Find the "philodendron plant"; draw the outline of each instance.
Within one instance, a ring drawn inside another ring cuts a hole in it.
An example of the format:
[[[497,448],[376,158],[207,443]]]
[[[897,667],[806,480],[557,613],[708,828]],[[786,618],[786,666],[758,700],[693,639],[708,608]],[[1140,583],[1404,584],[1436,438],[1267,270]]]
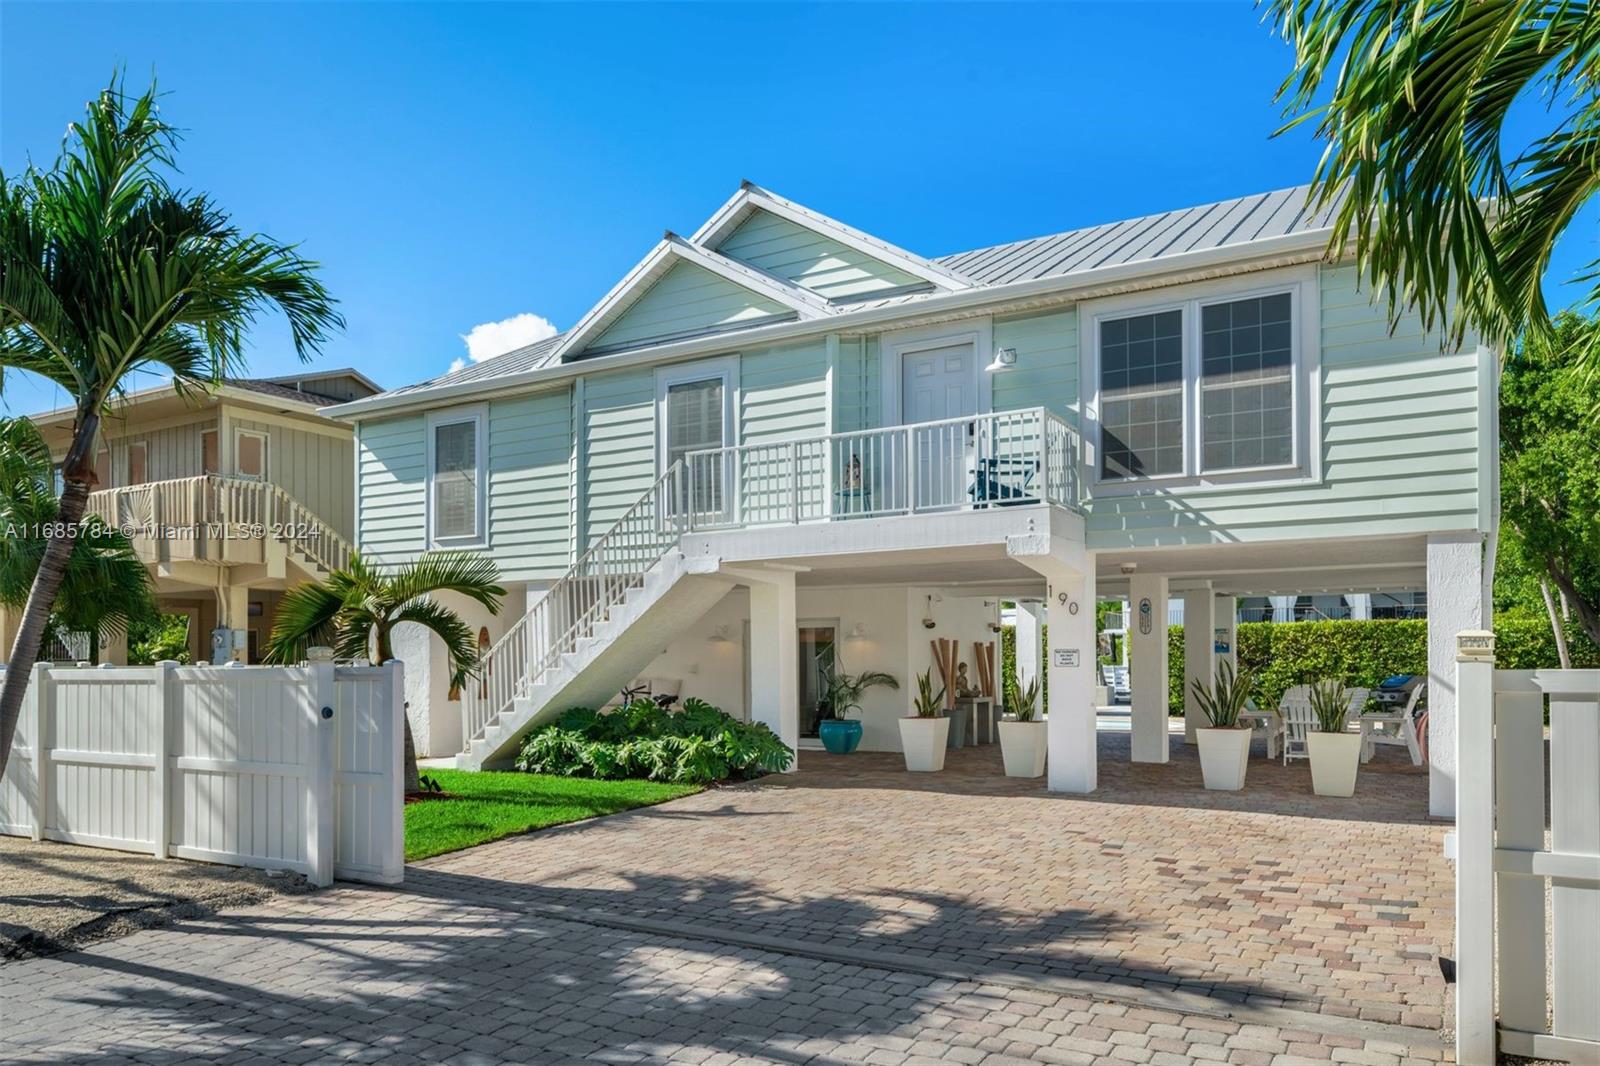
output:
[[[934,692],[930,669],[917,676],[917,694],[913,701],[912,708],[914,716],[918,718],[934,718],[942,715],[945,690],[942,685]]]
[[[1017,722],[1030,722],[1035,720],[1038,714],[1040,693],[1038,678],[1031,678],[1026,686],[1021,686],[1015,678],[1009,680],[1006,691],[1006,709]]]
[[[1239,717],[1254,686],[1254,674],[1248,667],[1236,674],[1230,661],[1224,659],[1218,665],[1213,683],[1208,687],[1196,679],[1192,684],[1192,689],[1201,710],[1213,729],[1234,729],[1240,726]]]
[[[1317,723],[1317,731],[1324,733],[1345,733],[1350,700],[1341,680],[1327,679],[1311,685],[1308,691],[1308,698]]]

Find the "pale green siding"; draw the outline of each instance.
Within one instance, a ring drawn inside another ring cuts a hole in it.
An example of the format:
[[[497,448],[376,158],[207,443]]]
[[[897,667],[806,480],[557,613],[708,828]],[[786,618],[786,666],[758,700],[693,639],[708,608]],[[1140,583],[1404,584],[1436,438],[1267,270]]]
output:
[[[585,537],[590,543],[604,532],[652,486],[656,476],[654,405],[655,387],[653,370],[645,368],[586,377],[584,408],[581,428],[585,435],[584,475]]]
[[[1076,309],[996,319],[993,323],[993,344],[995,349],[1014,348],[1018,354],[1017,362],[1011,369],[991,375],[993,411],[1004,411],[1043,407],[1076,421],[1079,387],[1078,332]]]
[[[923,283],[923,279],[880,261],[835,240],[765,211],[756,211],[719,245],[717,251],[790,281],[832,300],[857,297],[881,290]]]
[[[1441,353],[1437,340],[1410,317],[1391,335],[1383,312],[1356,288],[1353,268],[1325,268],[1321,275],[1321,429],[1313,445],[1321,451],[1322,477],[1318,483],[1199,491],[1172,487],[1136,497],[1098,497],[1089,506],[1088,545],[1096,549],[1234,541],[1277,540],[1473,529],[1479,527],[1479,422],[1478,360],[1474,353]]]
[[[776,440],[821,436],[827,433],[827,379],[828,359],[825,341],[820,339],[804,344],[783,346],[744,354],[740,361],[741,413],[739,421],[743,443],[758,443]]]
[[[525,580],[559,576],[571,563],[570,465],[573,440],[571,417],[571,389],[562,389],[490,403],[488,434],[488,523],[491,551],[507,580]]]
[[[855,432],[879,427],[882,421],[881,374],[878,337],[856,336],[841,338],[834,392],[834,429],[838,432]]]
[[[358,436],[359,549],[375,561],[390,564],[408,561],[424,549],[426,439],[425,417],[419,415],[361,423]]]
[[[596,348],[614,348],[670,337],[688,335],[749,320],[793,312],[790,308],[762,294],[735,284],[697,265],[680,261],[629,306],[589,347]]]

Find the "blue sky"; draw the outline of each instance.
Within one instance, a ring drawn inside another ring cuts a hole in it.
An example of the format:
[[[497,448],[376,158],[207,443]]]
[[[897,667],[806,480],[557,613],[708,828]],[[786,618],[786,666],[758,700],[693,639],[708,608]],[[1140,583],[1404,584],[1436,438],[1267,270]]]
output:
[[[1282,116],[1271,98],[1291,59],[1251,2],[1075,5],[754,5],[42,4],[12,0],[0,5],[0,167],[53,159],[66,126],[119,65],[136,87],[159,75],[167,119],[185,130],[182,183],[211,193],[245,227],[297,242],[319,261],[349,323],[318,364],[357,366],[388,387],[436,376],[468,352],[463,338],[477,326],[533,314],[567,328],[656,242],[665,227],[689,233],[746,178],[922,254],[934,255],[1297,183],[1307,179],[1320,151],[1305,132],[1272,138]],[[280,375],[297,369],[285,332],[276,321],[256,331],[249,354],[253,373]],[[4,405],[15,414],[57,405],[61,397],[44,383],[8,381]],[[1593,246],[1565,249],[1554,274],[1571,275]]]

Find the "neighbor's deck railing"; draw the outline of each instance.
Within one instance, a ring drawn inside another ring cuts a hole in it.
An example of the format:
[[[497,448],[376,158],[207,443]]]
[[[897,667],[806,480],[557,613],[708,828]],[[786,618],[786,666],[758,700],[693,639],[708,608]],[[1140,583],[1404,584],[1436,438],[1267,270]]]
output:
[[[1077,509],[1082,504],[1081,441],[1075,428],[1042,407],[799,439],[698,451],[686,456],[689,528],[713,529],[953,511],[1046,502]]]
[[[211,475],[204,475],[101,490],[90,494],[85,512],[133,534],[161,540],[188,535],[196,538],[249,535],[239,531],[258,528],[263,536],[281,540],[327,572],[347,567],[354,550],[350,543],[311,509],[271,482]]]

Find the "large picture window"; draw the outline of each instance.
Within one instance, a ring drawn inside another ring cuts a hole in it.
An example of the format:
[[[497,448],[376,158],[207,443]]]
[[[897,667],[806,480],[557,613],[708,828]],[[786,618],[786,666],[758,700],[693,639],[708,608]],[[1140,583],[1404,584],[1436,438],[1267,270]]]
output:
[[[430,450],[429,502],[431,539],[436,544],[457,545],[483,542],[482,416],[475,412],[436,417],[430,424]]]
[[[1289,284],[1285,289],[1197,296],[1180,303],[1097,316],[1091,319],[1098,393],[1099,481],[1108,482],[1281,470],[1297,464],[1304,411],[1300,410],[1297,287]]]

